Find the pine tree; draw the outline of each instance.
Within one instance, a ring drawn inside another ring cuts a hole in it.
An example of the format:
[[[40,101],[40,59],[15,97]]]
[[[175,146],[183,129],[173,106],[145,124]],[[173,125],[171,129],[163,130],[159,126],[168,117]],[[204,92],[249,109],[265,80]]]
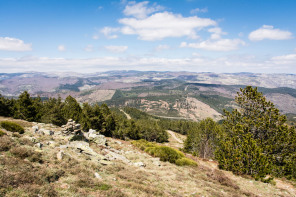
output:
[[[82,110],[79,104],[76,100],[76,99],[69,95],[65,100],[63,108],[63,113],[65,118],[68,119],[72,119],[76,121],[76,122],[80,122]]]
[[[16,101],[15,108],[14,117],[17,118],[23,119],[29,121],[35,121],[37,113],[37,111],[33,103],[33,101],[30,96],[30,94],[26,91],[24,91],[21,95],[20,93],[18,100]]]
[[[222,129],[220,125],[216,123],[213,119],[209,118],[208,118],[204,120],[203,120],[197,124],[195,128],[189,130],[184,146],[185,151],[191,152],[192,153],[198,155],[203,158],[212,158],[214,157],[214,153],[217,147],[218,142],[222,136]]]
[[[217,152],[216,156],[219,162],[219,166],[224,169],[233,171],[239,173],[249,174],[255,177],[263,177],[267,174],[270,173],[275,176],[289,176],[296,177],[296,175],[291,164],[296,162],[290,158],[295,158],[296,145],[295,140],[295,129],[285,124],[286,120],[286,116],[280,114],[279,111],[272,102],[266,100],[262,93],[258,92],[257,88],[253,88],[248,85],[245,89],[241,89],[236,99],[239,109],[236,109],[231,112],[225,111],[225,117],[224,124],[228,137],[223,141],[221,141],[220,148]],[[239,158],[237,162],[237,157]]]

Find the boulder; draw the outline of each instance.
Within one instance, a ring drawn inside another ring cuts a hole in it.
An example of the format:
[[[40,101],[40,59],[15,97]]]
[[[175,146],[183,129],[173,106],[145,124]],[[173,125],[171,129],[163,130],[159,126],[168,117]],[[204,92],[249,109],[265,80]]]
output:
[[[74,141],[70,143],[69,146],[75,148],[81,153],[82,153],[92,156],[96,156],[97,154],[93,149],[89,147],[89,143],[82,141]]]
[[[43,130],[44,135],[54,135],[54,131],[50,130]]]
[[[36,134],[43,135],[44,135],[44,129],[40,129],[36,131]]]
[[[113,152],[107,149],[102,150],[107,153],[105,156],[106,159],[110,161],[115,160],[119,160],[127,164],[129,164],[132,162],[129,160],[124,156]]]
[[[146,165],[142,162],[137,162],[133,164],[135,165],[133,166],[140,167],[146,167]]]
[[[37,132],[39,129],[38,125],[36,125],[32,127],[32,132],[37,133]]]
[[[94,138],[90,139],[91,140],[97,144],[97,145],[106,146],[107,143],[105,142],[107,142],[105,136],[103,135],[98,135]]]
[[[36,147],[42,149],[43,145],[43,144],[39,142],[40,143],[35,144]]]

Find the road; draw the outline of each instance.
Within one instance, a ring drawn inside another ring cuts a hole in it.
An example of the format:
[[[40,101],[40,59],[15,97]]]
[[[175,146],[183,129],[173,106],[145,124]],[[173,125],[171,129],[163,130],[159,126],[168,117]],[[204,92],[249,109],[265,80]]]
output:
[[[121,109],[119,110],[124,113],[129,121],[131,118],[131,116]]]
[[[183,144],[183,141],[177,137],[173,131],[169,130],[166,131],[178,142],[182,144]]]

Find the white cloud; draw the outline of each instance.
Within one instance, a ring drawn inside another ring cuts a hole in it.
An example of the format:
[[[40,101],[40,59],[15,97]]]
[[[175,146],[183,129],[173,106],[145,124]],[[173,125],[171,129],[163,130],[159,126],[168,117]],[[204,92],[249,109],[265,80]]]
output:
[[[196,38],[198,37],[196,33],[197,31],[209,26],[215,26],[216,22],[208,18],[200,18],[196,16],[190,17],[184,17],[179,14],[175,14],[168,12],[164,12],[160,13],[156,13],[148,17],[143,19],[131,18],[123,18],[118,21],[125,26],[120,30],[124,34],[131,34],[138,35],[138,39],[150,41],[159,40],[170,37],[180,37],[187,36],[191,38]]]
[[[156,3],[149,7],[148,6],[149,2],[147,1],[145,1],[137,3],[135,1],[131,1],[126,6],[123,12],[126,16],[131,16],[142,19],[147,17],[149,15],[153,13],[164,9],[163,7],[156,4]]]
[[[190,43],[182,42],[180,45],[181,48],[185,47],[201,49],[212,51],[230,51],[238,49],[239,46],[241,45],[245,45],[245,42],[239,39],[221,39],[216,41],[208,40],[197,43]]]
[[[170,49],[170,46],[168,45],[159,45],[154,49],[157,51],[165,50]]]
[[[65,45],[59,45],[57,49],[59,50],[57,51],[65,51],[66,49]]]
[[[218,27],[214,27],[216,28],[211,28],[207,31],[213,34],[211,34],[211,39],[215,39],[214,40],[222,38],[221,37],[221,35],[227,35],[227,33],[222,31],[222,29]]]
[[[192,9],[190,12],[191,14],[204,13],[208,12],[208,9],[206,8],[201,8],[203,9],[199,8],[194,8],[196,9]]]
[[[296,63],[296,54],[286,54],[288,55],[276,56],[271,58],[272,62],[276,64],[291,64],[295,65]]]
[[[94,47],[91,45],[87,45],[84,49],[84,51],[89,52],[90,52],[94,51]]]
[[[109,46],[105,46],[105,50],[106,49],[109,51],[116,53],[120,53],[125,52],[128,48],[128,46],[115,46],[111,45]]]
[[[115,33],[119,31],[119,28],[105,27],[102,29],[101,28],[101,33],[102,33],[109,39],[114,39],[118,38],[118,35],[114,34]]]
[[[24,43],[25,42],[21,40],[16,38],[4,37],[0,37],[0,50],[7,51],[31,51],[32,49],[32,44],[28,44]]]
[[[274,27],[273,26],[263,25],[262,27],[254,31],[249,34],[249,39],[252,41],[260,41],[264,39],[277,40],[283,40],[292,39],[292,33],[288,31],[284,31],[279,29],[274,29]]]

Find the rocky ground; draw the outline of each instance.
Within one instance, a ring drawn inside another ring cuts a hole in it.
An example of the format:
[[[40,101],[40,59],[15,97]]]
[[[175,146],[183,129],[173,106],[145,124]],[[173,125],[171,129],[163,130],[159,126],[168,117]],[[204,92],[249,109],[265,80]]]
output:
[[[0,137],[0,196],[91,196],[163,196],[172,196],[176,197],[187,196],[263,196],[296,196],[295,186],[286,180],[277,180],[275,185],[258,182],[248,177],[236,176],[229,172],[218,170],[216,162],[203,160],[192,156],[186,155],[198,162],[198,167],[181,167],[167,162],[163,162],[134,147],[130,142],[106,137],[93,130],[85,134],[80,129],[80,125],[71,120],[64,127],[57,127],[51,124],[35,123],[0,117],[0,121],[8,119],[18,123],[25,127],[25,134],[18,134],[6,131],[7,135]],[[185,136],[170,134],[170,142],[164,145],[180,148]],[[75,135],[87,139],[83,141],[71,141]]]

